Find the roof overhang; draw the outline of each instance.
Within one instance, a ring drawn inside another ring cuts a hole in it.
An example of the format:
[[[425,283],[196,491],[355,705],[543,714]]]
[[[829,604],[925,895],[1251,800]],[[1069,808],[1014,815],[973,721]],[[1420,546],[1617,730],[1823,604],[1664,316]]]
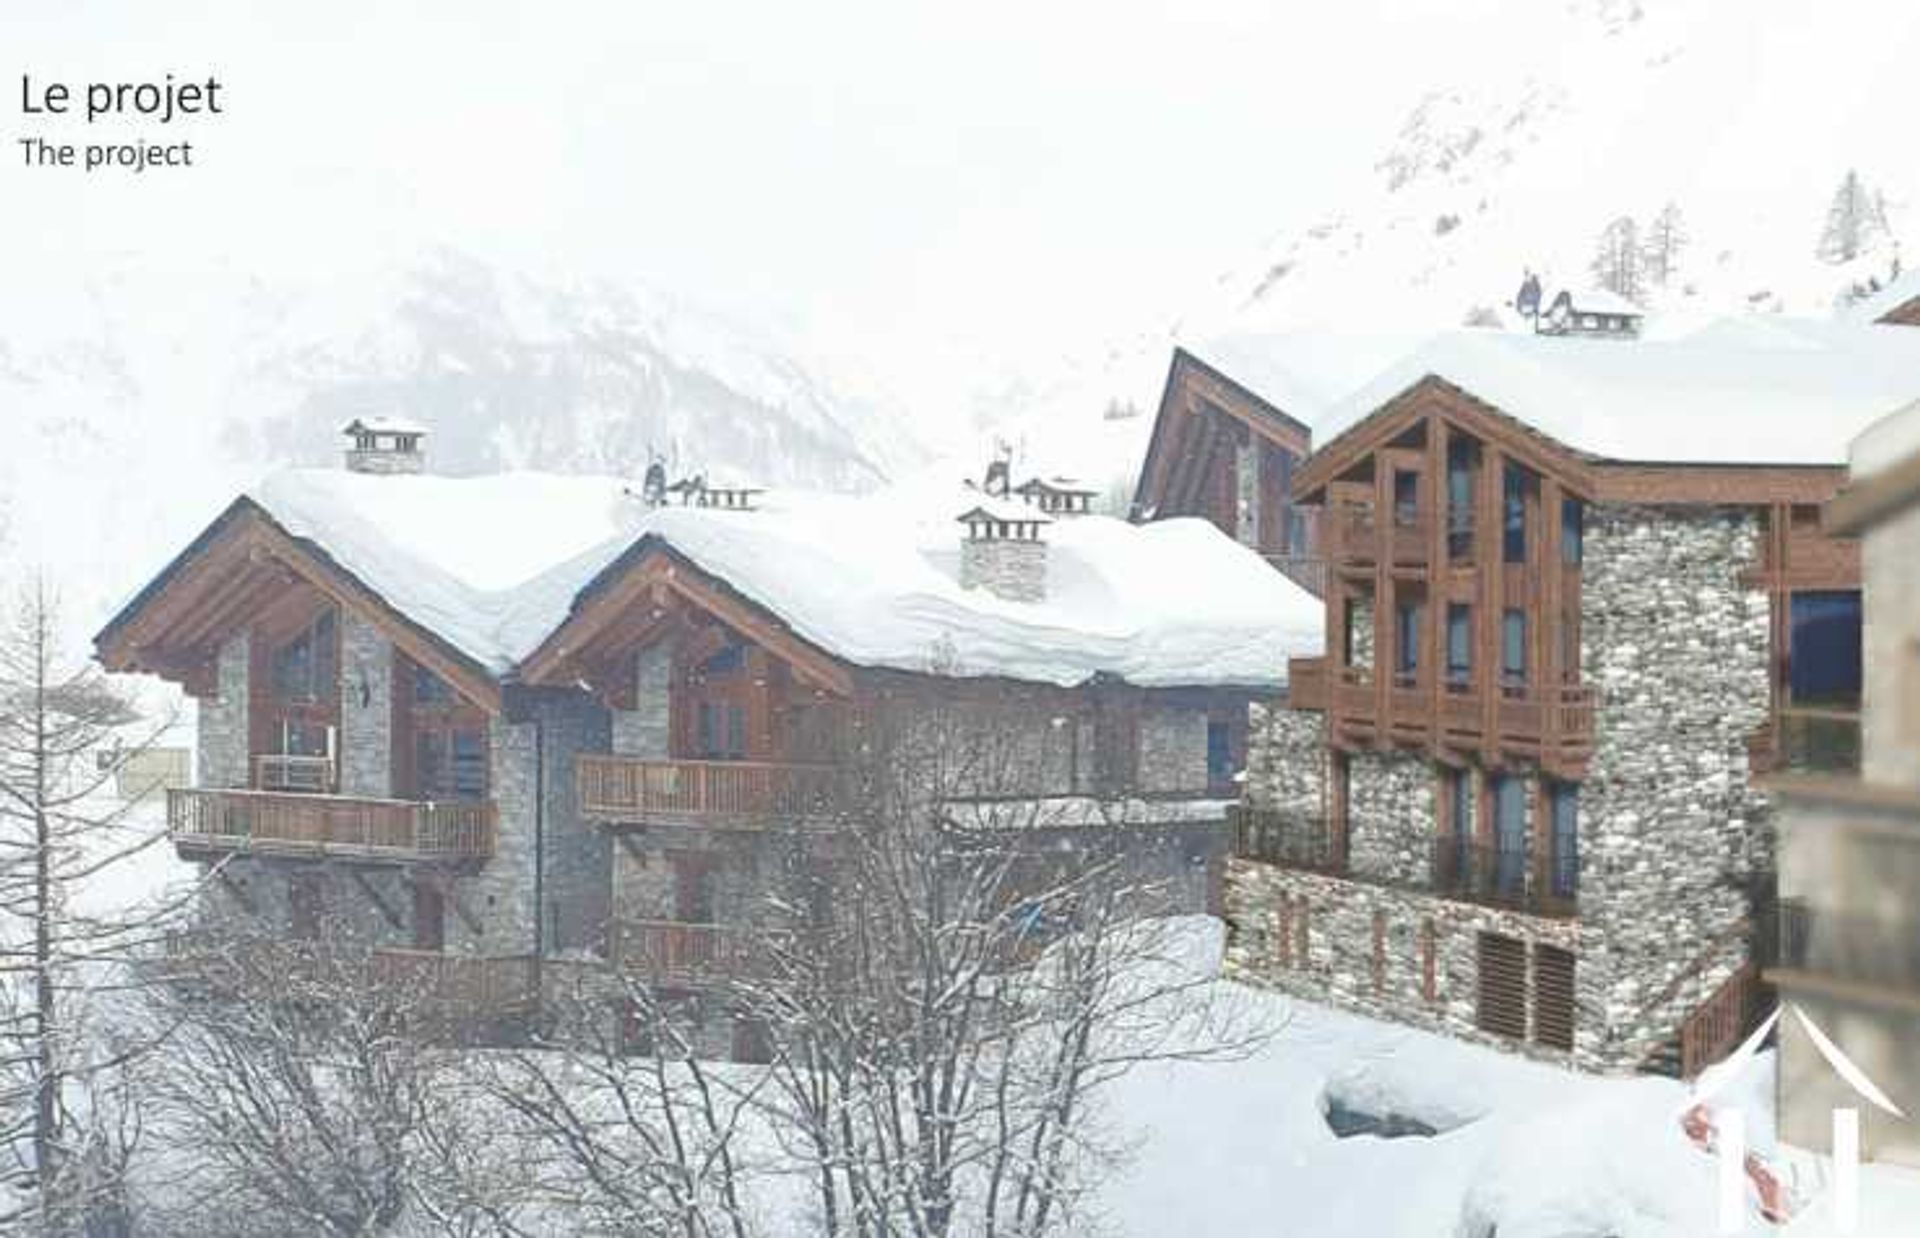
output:
[[[298,583],[373,624],[403,653],[440,676],[475,703],[497,714],[501,705],[500,684],[484,665],[403,614],[311,540],[292,535],[258,503],[244,496],[236,500],[119,611],[93,639],[97,658],[110,671],[156,673],[200,695],[211,690],[210,667],[221,639],[249,624],[277,592]]]

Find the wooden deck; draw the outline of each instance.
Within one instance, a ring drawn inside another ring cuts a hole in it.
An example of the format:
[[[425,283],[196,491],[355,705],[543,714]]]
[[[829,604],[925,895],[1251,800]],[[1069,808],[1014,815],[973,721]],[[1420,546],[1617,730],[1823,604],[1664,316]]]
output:
[[[609,924],[610,957],[621,972],[638,979],[694,984],[751,978],[769,974],[773,967],[776,939],[760,929],[656,920],[616,919]]]
[[[167,804],[169,833],[182,857],[195,858],[241,853],[314,857],[343,857],[391,863],[479,861],[489,857],[493,851],[495,815],[492,802],[421,802],[285,792],[213,789],[169,790]]]
[[[785,828],[833,823],[844,803],[844,774],[834,766],[741,761],[654,760],[590,753],[577,759],[576,786],[581,814],[608,824],[676,824],[739,829]]]

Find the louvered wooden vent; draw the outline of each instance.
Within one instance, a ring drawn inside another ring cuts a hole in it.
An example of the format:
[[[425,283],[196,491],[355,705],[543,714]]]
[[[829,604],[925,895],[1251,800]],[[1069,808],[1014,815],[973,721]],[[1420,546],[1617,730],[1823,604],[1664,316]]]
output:
[[[1480,933],[1477,944],[1478,980],[1476,1022],[1482,1030],[1514,1039],[1524,1039],[1526,1034],[1526,947],[1521,941],[1494,933]]]
[[[1569,1051],[1573,1049],[1575,1016],[1574,995],[1575,956],[1570,951],[1537,943],[1534,948],[1533,970],[1534,984],[1534,1040],[1543,1046]]]

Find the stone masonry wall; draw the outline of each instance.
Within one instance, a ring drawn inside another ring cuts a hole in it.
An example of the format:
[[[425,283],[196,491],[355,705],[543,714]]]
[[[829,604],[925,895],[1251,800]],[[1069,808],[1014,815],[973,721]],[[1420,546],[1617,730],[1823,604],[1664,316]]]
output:
[[[663,760],[670,755],[670,695],[674,652],[671,642],[663,640],[641,650],[637,656],[635,709],[614,711],[612,716],[611,751],[622,755]]]
[[[196,785],[208,788],[243,788],[249,785],[249,745],[250,639],[244,631],[223,642],[216,656],[216,694],[197,703],[197,755]]]
[[[1519,1042],[1484,1032],[1477,1025],[1478,937],[1487,932],[1579,953],[1582,933],[1579,924],[1449,900],[1415,890],[1391,889],[1259,863],[1235,860],[1228,864],[1226,900],[1231,927],[1224,967],[1230,977],[1378,1018],[1382,1016],[1467,1040],[1565,1062],[1569,1054],[1533,1043],[1533,1029]],[[1574,1060],[1586,1059],[1597,1047],[1597,1034],[1581,1017],[1576,1023]],[[1425,959],[1431,941],[1434,979],[1429,993]],[[1534,1006],[1529,990],[1525,1007]]]
[[[340,717],[338,782],[340,794],[381,798],[392,796],[392,702],[394,658],[392,646],[375,625],[344,609],[340,611]]]
[[[1374,664],[1375,618],[1373,601],[1364,599],[1355,599],[1350,612],[1348,638],[1351,651],[1350,665],[1357,669],[1370,669]]]
[[[1139,731],[1138,783],[1141,790],[1150,792],[1203,791],[1208,787],[1207,751],[1207,715],[1203,710],[1166,707],[1146,711],[1141,717]]]
[[[1596,1053],[1607,1066],[1632,1067],[1747,958],[1747,943],[1736,927],[1750,909],[1742,888],[1773,868],[1772,807],[1751,785],[1745,739],[1767,718],[1769,671],[1768,600],[1738,579],[1757,564],[1761,545],[1758,517],[1750,512],[1617,506],[1592,510],[1587,519],[1583,568],[1583,680],[1598,692],[1596,749],[1581,791],[1580,917],[1594,945],[1580,972],[1578,997],[1582,1020],[1598,1021],[1604,1038]],[[1732,936],[1671,999],[1651,1004],[1715,942]]]
[[[1354,877],[1405,885],[1424,885],[1429,881],[1432,841],[1435,836],[1434,773],[1432,765],[1416,755],[1391,753],[1354,753],[1349,759],[1348,800],[1348,864]]]
[[[536,726],[530,721],[508,721],[505,715],[495,717],[489,729],[490,789],[497,815],[493,856],[474,874],[455,881],[453,894],[482,926],[477,933],[453,907],[449,907],[446,948],[451,953],[511,955],[532,953],[534,937],[534,808],[537,779]]]
[[[1254,706],[1250,710],[1246,795],[1248,803],[1256,808],[1315,818],[1324,815],[1326,803],[1326,722],[1324,712]]]

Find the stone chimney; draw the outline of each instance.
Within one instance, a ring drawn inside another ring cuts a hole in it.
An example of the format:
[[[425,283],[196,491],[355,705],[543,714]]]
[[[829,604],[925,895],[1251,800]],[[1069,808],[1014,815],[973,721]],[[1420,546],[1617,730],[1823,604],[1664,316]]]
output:
[[[423,426],[396,418],[368,417],[353,419],[341,432],[349,438],[349,445],[345,453],[345,466],[350,472],[373,474],[416,474],[423,471],[425,459],[421,443],[427,432]]]
[[[956,518],[967,527],[962,546],[960,582],[964,589],[983,588],[1004,600],[1034,603],[1045,599],[1047,591],[1048,548],[1041,531],[1051,519],[1036,508],[1003,499],[988,498]]]

